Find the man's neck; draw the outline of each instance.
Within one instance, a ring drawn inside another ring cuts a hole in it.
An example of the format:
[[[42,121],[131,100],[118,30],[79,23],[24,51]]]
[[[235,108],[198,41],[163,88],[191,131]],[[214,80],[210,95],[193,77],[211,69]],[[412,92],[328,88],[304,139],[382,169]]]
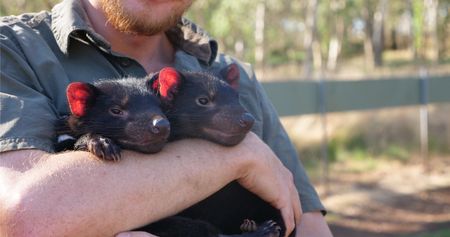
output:
[[[136,60],[143,66],[148,73],[159,71],[163,67],[172,65],[174,60],[175,53],[175,49],[168,39],[164,32],[159,33],[155,35],[149,36],[133,34],[117,31],[112,25],[108,23],[106,17],[100,7],[92,4],[88,1],[84,1],[83,5],[86,11],[91,24],[94,30],[101,35],[111,44],[112,50],[119,53]]]

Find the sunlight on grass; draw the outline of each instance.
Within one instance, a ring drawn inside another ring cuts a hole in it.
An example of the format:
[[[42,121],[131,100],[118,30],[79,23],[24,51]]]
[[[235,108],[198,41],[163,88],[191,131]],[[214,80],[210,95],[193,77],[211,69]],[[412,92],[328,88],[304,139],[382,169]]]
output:
[[[352,173],[360,173],[373,171],[384,165],[394,162],[399,162],[404,163],[410,161],[412,156],[411,151],[401,145],[390,144],[383,149],[373,150],[361,136],[351,136],[353,137],[341,138],[332,138],[327,147],[328,163],[331,171],[347,172]],[[313,180],[319,178],[322,173],[322,150],[320,145],[321,144],[302,149],[299,153],[303,164],[307,170],[308,174]]]

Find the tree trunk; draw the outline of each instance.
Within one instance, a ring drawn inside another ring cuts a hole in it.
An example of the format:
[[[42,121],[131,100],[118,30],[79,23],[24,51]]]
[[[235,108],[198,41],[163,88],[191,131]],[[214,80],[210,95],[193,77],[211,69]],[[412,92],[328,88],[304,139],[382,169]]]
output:
[[[387,0],[380,0],[378,3],[377,9],[373,17],[373,32],[372,39],[374,62],[376,67],[378,67],[382,66],[383,62],[383,60],[382,56],[384,49],[384,21],[386,12],[387,4]]]
[[[422,0],[411,0],[412,2],[413,15],[412,18],[413,22],[413,26],[414,32],[413,30],[414,44],[414,57],[417,61],[418,60],[422,59],[423,53],[423,21],[423,13],[424,9],[423,2]]]
[[[373,13],[371,3],[370,5],[370,0],[366,0],[364,8],[362,9],[362,13],[364,20],[365,24],[364,33],[364,53],[365,63],[366,69],[370,71],[371,70],[373,69],[375,64],[374,60],[373,51],[372,37],[373,33],[373,19],[372,17]]]
[[[438,0],[424,0],[425,13],[424,20],[424,30],[426,42],[426,57],[433,62],[437,62],[439,57],[439,43],[437,33],[437,14]]]
[[[255,67],[261,72],[259,73],[263,73],[262,68],[263,70],[264,62],[264,36],[265,18],[266,4],[264,0],[262,0],[258,2],[256,9],[256,13],[255,20],[256,18],[255,27],[255,35],[254,33],[256,47],[255,45]],[[263,77],[263,75],[260,76]]]
[[[307,0],[306,15],[306,21],[305,19],[306,26],[304,36],[304,40],[303,45],[306,51],[306,55],[305,59],[303,63],[303,77],[311,80],[313,69],[313,61],[314,59],[313,44],[315,40],[316,32],[316,26],[317,4],[317,0]]]
[[[343,16],[338,15],[337,11],[338,9],[338,0],[332,0],[331,4],[332,16],[332,21],[330,22],[335,22],[335,24],[332,24],[332,31],[330,40],[329,45],[327,68],[329,71],[333,71],[336,69],[337,63],[337,59],[340,52],[343,38],[344,30],[345,29],[344,25],[344,21],[342,17]]]
[[[416,55],[417,55],[415,44],[414,29],[414,25],[413,21],[414,17],[413,3],[412,1],[414,0],[408,0],[407,4],[407,8],[409,12],[410,16],[409,22],[409,26],[410,28],[408,38],[408,50],[410,54],[414,56],[414,59],[416,59]]]

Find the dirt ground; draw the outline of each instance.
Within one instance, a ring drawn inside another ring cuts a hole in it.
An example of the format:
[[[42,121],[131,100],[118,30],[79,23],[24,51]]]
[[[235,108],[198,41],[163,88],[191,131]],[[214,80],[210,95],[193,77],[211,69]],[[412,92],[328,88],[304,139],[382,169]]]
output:
[[[404,164],[397,162],[387,162],[370,171],[358,172],[349,172],[346,165],[336,166],[330,173],[330,181],[328,187],[328,194],[325,195],[325,185],[318,185],[318,190],[322,197],[322,200],[328,211],[327,220],[335,237],[369,237],[418,236],[438,230],[447,230],[450,234],[450,157],[431,158],[428,172],[424,172],[424,166],[419,162]]]

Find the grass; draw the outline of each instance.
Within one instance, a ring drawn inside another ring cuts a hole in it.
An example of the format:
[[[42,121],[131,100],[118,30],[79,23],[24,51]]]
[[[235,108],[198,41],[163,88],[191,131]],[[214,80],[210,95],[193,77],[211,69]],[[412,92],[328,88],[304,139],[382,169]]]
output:
[[[450,235],[450,229],[448,228],[440,230],[437,231],[434,231],[430,233],[424,233],[416,235],[411,236],[414,237],[449,237]]]
[[[361,173],[375,170],[381,165],[393,161],[404,163],[411,161],[413,157],[420,153],[419,149],[405,144],[388,143],[384,145],[376,144],[371,144],[363,135],[356,135],[343,138],[332,138],[329,142],[327,148],[328,163],[330,170],[337,170],[352,173]],[[314,180],[318,180],[322,172],[323,158],[321,143],[304,148],[300,148],[299,152],[302,163],[307,171],[308,175]],[[446,153],[441,149],[436,149],[434,153]]]
[[[328,137],[328,143],[326,149],[330,171],[333,171],[333,166],[345,164],[349,172],[357,173],[374,170],[380,163],[384,163],[392,161],[403,163],[414,162],[416,158],[420,156],[420,144],[417,115],[415,108],[401,109],[378,111],[358,115],[357,119],[344,115],[337,115],[329,119],[331,128]],[[447,116],[450,111],[450,104],[443,105],[435,105],[431,107],[429,126],[429,156],[446,156],[450,155],[450,148],[449,144],[450,140],[450,124]],[[323,163],[322,145],[319,140],[305,144],[306,138],[301,141],[300,140],[294,141],[297,147],[301,160],[309,175],[312,179],[320,177]],[[320,127],[311,126],[309,130],[313,138]],[[305,132],[303,136],[307,137],[309,135]],[[348,123],[341,122],[347,119]]]

